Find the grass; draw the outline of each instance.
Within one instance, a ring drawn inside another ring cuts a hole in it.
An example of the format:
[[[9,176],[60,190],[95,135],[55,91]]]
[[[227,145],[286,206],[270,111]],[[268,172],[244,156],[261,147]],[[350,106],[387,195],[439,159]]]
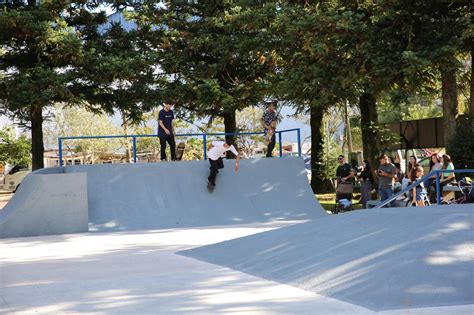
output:
[[[327,211],[329,211],[333,209],[335,205],[335,195],[334,193],[332,194],[316,194],[316,196],[322,207]],[[353,200],[354,203],[353,208],[356,209],[360,209],[363,207],[362,206],[359,202],[360,198],[360,194],[354,192],[353,197],[354,195]]]

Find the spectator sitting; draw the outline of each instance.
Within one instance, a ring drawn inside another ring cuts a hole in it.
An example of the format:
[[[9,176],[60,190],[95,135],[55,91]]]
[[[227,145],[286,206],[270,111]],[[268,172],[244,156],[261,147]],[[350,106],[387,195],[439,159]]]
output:
[[[444,186],[451,182],[455,179],[454,173],[452,172],[441,172],[440,184]],[[442,170],[454,170],[454,166],[453,164],[450,156],[446,154],[445,153],[442,157],[443,164],[442,166]]]
[[[439,154],[436,153],[431,155],[430,160],[429,167],[429,171],[430,173],[437,170],[441,170],[442,169],[442,165],[441,163],[442,159],[439,155]],[[425,183],[425,186],[427,191],[430,196],[430,200],[434,200],[435,196],[436,189],[435,186],[436,179],[436,175],[432,175]]]
[[[416,157],[416,156],[413,155],[409,157],[408,170],[407,175],[408,179],[412,182],[413,178],[416,176],[415,172],[417,164],[418,166],[418,161]]]

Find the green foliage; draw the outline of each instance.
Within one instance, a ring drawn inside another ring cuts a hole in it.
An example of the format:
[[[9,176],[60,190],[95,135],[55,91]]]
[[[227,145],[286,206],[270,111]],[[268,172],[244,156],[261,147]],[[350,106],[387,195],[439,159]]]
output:
[[[324,142],[323,147],[323,162],[321,174],[323,179],[330,179],[335,178],[336,170],[338,165],[337,160],[337,156],[339,156],[342,152],[340,148],[334,140],[329,138]]]
[[[21,165],[31,165],[31,141],[23,135],[16,139],[13,130],[8,128],[3,128],[5,129],[0,129],[0,164]]]
[[[116,135],[121,133],[121,129],[113,125],[109,118],[105,115],[98,115],[90,112],[83,108],[75,108],[58,104],[52,109],[50,121],[45,124],[45,135],[46,143],[51,147],[56,146],[58,137],[71,136],[88,136],[111,135]],[[96,161],[100,155],[113,152],[122,149],[126,147],[126,141],[106,139],[83,139],[81,140],[64,140],[63,144],[63,148],[75,153],[80,153],[88,160],[92,162]]]
[[[397,121],[402,121],[440,117],[443,115],[442,111],[442,107],[438,99],[438,93],[430,93],[426,92],[422,93],[415,93],[411,95],[407,95],[403,93],[397,93],[395,90],[380,97],[378,104],[379,123],[381,124],[394,122]]]
[[[202,160],[203,158],[203,140],[200,138],[196,138],[192,137],[187,139],[186,144],[183,160]]]
[[[211,116],[215,117],[234,116],[235,111],[260,102],[265,94],[266,85],[264,78],[276,65],[270,55],[255,48],[257,43],[268,41],[269,32],[261,27],[263,17],[253,21],[255,10],[260,9],[260,4],[251,4],[247,1],[211,3],[205,2],[176,2],[168,1],[165,6],[155,6],[146,4],[136,7],[135,19],[138,21],[144,18],[151,24],[163,26],[158,28],[150,28],[144,39],[150,48],[147,53],[159,63],[161,71],[157,75],[156,81],[161,83],[162,92],[160,99],[168,99],[177,104],[176,111],[178,115],[187,118]]]
[[[89,36],[88,40],[84,42],[84,62],[76,70],[76,76],[81,78],[73,82],[72,88],[75,93],[81,95],[83,99],[87,101],[86,106],[95,113],[104,111],[111,115],[118,110],[127,122],[137,123],[142,119],[142,115],[155,106],[160,99],[156,87],[150,87],[155,84],[154,79],[155,64],[150,60],[150,56],[145,53],[149,52],[145,47],[141,47],[140,29],[125,30],[121,24],[117,23],[108,24],[101,34],[94,29]]]
[[[474,118],[469,116],[464,116],[458,119],[457,126],[455,133],[452,136],[447,146],[447,151],[451,156],[453,162],[456,168],[474,169]],[[467,175],[472,177],[472,175]]]
[[[70,104],[79,104],[83,101],[80,94],[75,92],[73,88],[73,82],[82,79],[77,77],[75,70],[84,60],[84,42],[85,38],[81,38],[81,31],[97,26],[103,16],[99,13],[93,15],[89,10],[95,6],[86,4],[82,1],[75,3],[68,1],[11,1],[0,6],[0,45],[2,49],[0,56],[0,71],[3,75],[0,79],[0,99],[2,103],[0,113],[16,118],[25,124],[31,126],[32,136],[32,164],[34,169],[43,167],[43,156],[44,150],[42,128],[43,119],[42,114],[44,109],[56,102],[66,102]]]

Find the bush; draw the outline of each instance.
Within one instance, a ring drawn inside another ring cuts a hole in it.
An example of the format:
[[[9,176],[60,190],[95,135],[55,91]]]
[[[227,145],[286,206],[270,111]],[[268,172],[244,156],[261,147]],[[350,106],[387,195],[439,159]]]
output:
[[[456,169],[474,169],[474,118],[469,116],[464,116],[459,118],[457,125],[456,131],[451,138],[447,146],[447,151],[452,159]],[[469,177],[474,177],[474,175],[470,173]]]
[[[27,165],[31,164],[31,140],[26,138],[25,136],[21,136],[16,140],[13,130],[9,128],[4,129],[0,129],[0,164],[9,164],[14,165],[18,164],[23,165]]]

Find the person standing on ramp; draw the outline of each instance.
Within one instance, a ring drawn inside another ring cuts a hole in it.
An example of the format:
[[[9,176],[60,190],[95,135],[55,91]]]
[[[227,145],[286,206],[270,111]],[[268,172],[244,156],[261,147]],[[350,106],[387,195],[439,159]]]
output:
[[[212,148],[208,151],[208,156],[210,164],[210,174],[208,178],[208,188],[211,192],[215,188],[216,184],[216,177],[219,169],[224,168],[224,164],[222,158],[222,156],[225,152],[230,151],[236,156],[234,167],[235,172],[237,172],[239,168],[239,163],[240,155],[232,144],[222,141],[213,141],[212,144]]]
[[[275,146],[276,142],[275,131],[276,133],[276,127],[278,116],[276,109],[277,101],[275,100],[268,103],[267,109],[264,113],[261,120],[262,125],[264,129],[265,137],[264,135],[265,141],[268,144],[266,157],[273,157],[273,150]]]
[[[163,109],[159,111],[158,120],[158,136],[160,140],[160,150],[161,160],[164,161],[167,159],[166,152],[166,143],[168,143],[170,147],[171,155],[171,160],[174,161],[176,160],[176,152],[175,135],[175,131],[173,125],[174,114],[171,108],[171,104],[167,103],[163,103]]]

